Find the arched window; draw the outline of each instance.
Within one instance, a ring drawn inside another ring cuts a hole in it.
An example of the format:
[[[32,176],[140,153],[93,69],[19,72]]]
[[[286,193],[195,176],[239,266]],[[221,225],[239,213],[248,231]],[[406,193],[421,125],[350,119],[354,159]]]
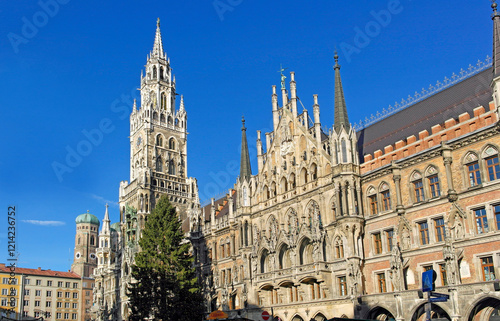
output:
[[[79,236],[78,238],[78,244],[82,243],[81,242],[81,238]]]
[[[344,258],[344,252],[343,243],[339,236],[335,242],[335,258],[337,259]]]
[[[167,100],[166,95],[163,91],[161,94],[161,108],[162,110],[166,110],[166,105],[167,107],[166,102]]]
[[[316,180],[317,178],[317,168],[316,164],[313,163],[311,167],[311,176],[312,180]]]
[[[153,66],[153,79],[157,79],[157,70],[156,66]]]
[[[290,175],[289,182],[290,189],[294,189],[296,186],[295,174],[291,173],[293,174]]]
[[[464,162],[466,169],[469,184],[470,188],[481,184],[482,182],[481,175],[478,158],[476,154],[474,153],[468,153],[465,158]]]
[[[162,114],[164,113],[160,114],[160,122],[161,124],[165,124],[165,119],[166,119],[164,114]]]
[[[160,67],[160,74],[159,75],[161,80],[165,79],[164,78],[164,68],[162,67]]]
[[[429,189],[428,191],[430,196],[430,198],[436,198],[440,196],[440,183],[437,169],[433,166],[431,166],[426,170],[425,174]]]
[[[383,183],[380,188],[380,198],[382,202],[382,211],[387,211],[391,210],[391,198],[389,186],[387,183]]]
[[[243,233],[244,241],[244,245],[247,246],[248,246],[249,230],[248,225],[248,221],[245,221],[244,228],[244,235]]]
[[[421,202],[425,200],[425,195],[423,186],[423,182],[421,174],[418,172],[414,172],[411,176],[411,181],[413,192],[413,198],[415,203],[417,203]]]
[[[153,112],[153,119],[154,121],[158,121],[158,113],[157,112]]]
[[[491,146],[488,146],[484,151],[482,155],[485,163],[485,167],[487,175],[489,181],[500,179],[500,166],[499,162],[498,151],[495,147]]]
[[[95,237],[93,236],[91,236],[90,241],[90,245],[95,245]]]
[[[157,134],[156,141],[156,145],[162,147],[163,147],[163,137],[159,134],[158,136]]]
[[[173,159],[169,160],[169,174],[172,175],[176,175],[176,170],[175,163]]]
[[[175,140],[172,136],[172,138],[170,138],[169,143],[169,149],[170,149],[174,150],[175,148]]]
[[[161,172],[163,171],[162,160],[161,156],[158,156],[157,160],[156,161],[156,171]]]
[[[308,181],[308,174],[306,169],[304,167],[301,171],[300,177],[302,184],[306,184]]]
[[[378,214],[378,203],[377,196],[375,188],[371,187],[368,190],[367,194],[368,196],[369,212],[371,215],[375,215]]]

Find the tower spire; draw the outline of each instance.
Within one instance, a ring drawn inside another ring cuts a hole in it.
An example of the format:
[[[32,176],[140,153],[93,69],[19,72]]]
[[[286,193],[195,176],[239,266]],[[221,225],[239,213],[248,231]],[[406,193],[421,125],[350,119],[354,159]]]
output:
[[[242,118],[242,142],[241,153],[240,174],[240,179],[243,180],[249,180],[251,176],[251,166],[249,156],[248,146],[246,134],[245,120],[243,116]]]
[[[160,27],[160,18],[158,18],[157,21],[157,26],[154,44],[152,54],[151,52],[151,57],[156,57],[163,58],[164,56],[162,41]]]
[[[500,76],[500,15],[497,10],[497,4],[495,0],[493,0],[491,6],[493,10],[492,18],[493,22],[493,77],[494,79]]]
[[[334,67],[335,73],[335,90],[334,113],[334,129],[338,132],[343,125],[346,130],[350,128],[344,95],[343,91],[341,78],[340,73],[340,67],[341,67],[338,63],[339,56],[335,50],[334,60],[335,58],[335,63]]]
[[[101,229],[101,234],[110,234],[110,223],[108,207],[109,207],[107,203],[106,205],[105,216],[104,215],[102,230]]]

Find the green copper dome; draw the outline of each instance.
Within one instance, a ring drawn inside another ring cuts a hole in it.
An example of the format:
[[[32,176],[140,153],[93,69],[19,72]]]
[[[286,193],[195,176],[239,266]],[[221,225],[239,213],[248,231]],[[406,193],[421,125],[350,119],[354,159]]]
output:
[[[120,231],[120,223],[118,222],[111,224],[110,228],[113,230],[118,231]]]
[[[75,221],[76,221],[76,224],[81,224],[81,223],[98,225],[99,227],[100,223],[100,222],[98,218],[92,214],[91,214],[87,212],[78,216]]]

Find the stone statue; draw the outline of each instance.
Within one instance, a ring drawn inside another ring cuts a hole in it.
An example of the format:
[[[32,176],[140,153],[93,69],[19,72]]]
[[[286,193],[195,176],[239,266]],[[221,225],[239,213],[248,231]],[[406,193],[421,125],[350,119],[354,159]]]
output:
[[[402,257],[401,251],[398,244],[393,247],[391,257],[390,264],[391,272],[390,277],[393,285],[394,291],[399,291],[404,290],[403,277],[403,273],[404,273]]]
[[[447,281],[448,285],[455,285],[459,283],[458,265],[458,261],[456,253],[453,244],[448,239],[443,247],[443,257],[445,261],[445,265]]]
[[[350,292],[351,296],[357,296],[359,293],[359,286],[361,283],[361,274],[359,264],[353,261],[349,262],[348,271]]]
[[[252,277],[256,277],[255,276],[257,273],[257,257],[255,256],[256,257],[252,257],[251,261],[252,265],[252,273],[253,273]]]

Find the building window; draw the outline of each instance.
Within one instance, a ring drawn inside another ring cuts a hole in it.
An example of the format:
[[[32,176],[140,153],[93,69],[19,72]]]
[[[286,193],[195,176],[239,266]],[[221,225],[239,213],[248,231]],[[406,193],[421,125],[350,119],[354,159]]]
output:
[[[389,211],[391,208],[391,204],[390,191],[388,190],[381,192],[382,196],[383,204],[382,202],[383,208],[384,211]]]
[[[77,309],[77,303],[73,303],[72,306],[73,309]]]
[[[62,308],[62,302],[57,302],[56,304],[57,308]]]
[[[51,312],[46,312],[46,318],[49,319],[51,318]]]
[[[73,293],[73,298],[76,298],[74,299],[78,298],[78,293],[76,292]]]
[[[423,223],[419,223],[419,232],[421,245],[425,245],[429,244],[429,238],[428,223],[426,222],[421,222]]]
[[[36,290],[35,292],[35,296],[41,296],[41,290]]]
[[[435,174],[428,177],[429,184],[431,196],[432,198],[439,197],[440,195],[440,188],[439,179],[437,174]]]
[[[370,196],[369,195],[370,212],[372,215],[376,215],[378,212],[378,210],[377,195],[375,194]]]
[[[347,288],[346,277],[344,276],[338,278],[339,290],[339,295],[342,296],[346,296],[347,294]]]
[[[475,216],[476,226],[476,230],[478,234],[482,234],[488,232],[488,224],[486,212],[485,208],[482,208],[474,210]]]
[[[445,239],[445,225],[443,217],[435,220],[436,239],[439,242],[443,242]]]
[[[24,281],[25,286],[26,285],[29,285],[30,283],[30,279],[26,278]]]
[[[52,286],[52,281],[48,280],[47,282],[47,286]]]
[[[375,254],[381,254],[382,252],[382,246],[381,237],[380,233],[375,233],[374,235],[373,233],[374,243],[374,248]]]
[[[500,178],[500,167],[499,162],[498,155],[494,155],[496,156],[489,157],[485,159],[487,172],[488,174],[489,181],[492,181]]]
[[[6,307],[8,305],[8,301],[5,297],[5,299],[1,299],[0,306],[2,306]]]
[[[481,258],[481,265],[483,277],[483,281],[491,281],[495,280],[495,275],[493,262],[493,258],[494,257],[491,256],[487,257]]]
[[[386,231],[386,236],[388,251],[392,251],[394,238],[394,230],[391,229],[391,230]]]
[[[35,307],[40,307],[40,301],[36,300],[38,301],[35,301]]]
[[[42,281],[42,280],[37,279],[36,281],[36,285],[39,286],[41,285]]]
[[[65,292],[65,298],[70,298],[70,292]]]
[[[24,291],[24,295],[26,296],[30,295],[30,290],[29,289],[25,289]]]
[[[61,319],[61,313],[56,313],[56,317],[57,319]]]
[[[40,318],[40,312],[36,311],[38,312],[34,312],[34,316],[38,318],[39,316]]]
[[[57,297],[60,298],[62,298],[62,292],[60,291],[57,292]]]
[[[75,320],[77,319],[77,314],[75,313],[72,314],[72,319]]]
[[[61,281],[58,282],[58,287],[63,287],[63,282]]]
[[[7,296],[8,294],[8,289],[7,288],[3,288],[1,292],[2,296]]]
[[[481,184],[481,179],[479,167],[479,163],[480,162],[477,161],[467,164],[467,166],[469,182],[470,187],[476,186]]]
[[[73,288],[78,288],[78,283],[74,282],[76,283],[73,283]]]
[[[441,281],[443,286],[447,286],[448,285],[447,278],[447,274],[445,264],[440,264],[439,267],[440,267],[440,271]]]
[[[47,297],[51,297],[52,295],[52,291],[46,291],[46,295]]]
[[[379,273],[378,275],[377,273],[377,278],[379,290],[380,293],[384,293],[387,292],[386,284],[385,273]]]
[[[68,302],[65,303],[65,308],[69,308],[70,307],[70,303]]]
[[[51,301],[46,301],[46,307],[51,307]]]
[[[336,258],[342,258],[344,257],[344,253],[343,244],[341,240],[337,240],[336,245],[335,243],[335,248]]]
[[[69,313],[64,313],[64,319],[69,319]]]
[[[65,284],[66,288],[70,288],[71,282],[66,282]]]
[[[424,194],[422,178],[413,182],[414,188],[415,203],[416,202],[420,202],[424,201]]]
[[[493,207],[495,219],[496,220],[497,230],[500,230],[500,205],[496,205]]]
[[[9,284],[9,280],[8,282],[9,279],[7,278],[3,278],[2,281],[3,284]]]
[[[25,306],[29,306],[29,300],[24,300],[23,305]]]

